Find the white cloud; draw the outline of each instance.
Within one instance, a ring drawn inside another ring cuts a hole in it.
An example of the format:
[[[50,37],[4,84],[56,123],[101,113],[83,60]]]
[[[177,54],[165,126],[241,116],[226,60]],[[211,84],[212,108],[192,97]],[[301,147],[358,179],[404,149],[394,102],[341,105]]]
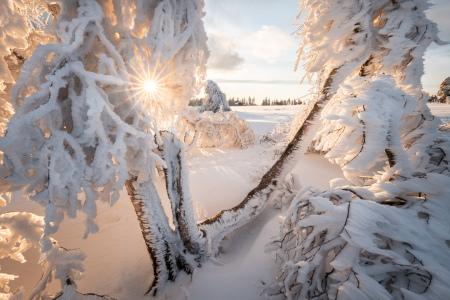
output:
[[[208,46],[211,52],[210,57],[208,61],[208,66],[213,69],[224,71],[229,71],[238,69],[244,62],[244,58],[238,53],[236,47],[236,43],[230,37],[223,34],[217,31],[208,31]]]
[[[266,61],[272,64],[278,61],[294,61],[296,45],[292,38],[282,30],[280,28],[273,26],[262,26],[260,30],[249,34],[243,38],[243,42],[241,47],[248,47],[252,56]]]

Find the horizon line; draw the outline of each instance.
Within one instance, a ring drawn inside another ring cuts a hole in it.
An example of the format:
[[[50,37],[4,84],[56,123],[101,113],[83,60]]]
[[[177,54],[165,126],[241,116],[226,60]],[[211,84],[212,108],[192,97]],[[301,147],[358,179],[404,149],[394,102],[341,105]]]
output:
[[[305,85],[309,83],[301,83],[299,79],[299,81],[289,80],[255,80],[237,79],[217,79],[213,81],[224,83],[236,83],[240,84],[244,83],[263,84],[286,84]]]

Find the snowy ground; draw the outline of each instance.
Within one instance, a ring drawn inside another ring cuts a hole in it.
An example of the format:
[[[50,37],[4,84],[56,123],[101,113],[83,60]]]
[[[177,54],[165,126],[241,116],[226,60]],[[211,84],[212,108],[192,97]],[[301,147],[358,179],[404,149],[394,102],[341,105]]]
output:
[[[440,118],[443,123],[448,122],[450,121],[450,105],[437,103],[429,103],[428,106],[431,110],[433,114],[434,115]]]
[[[144,295],[150,283],[152,274],[151,265],[132,206],[127,195],[124,191],[120,200],[112,208],[106,205],[100,205],[98,211],[99,216],[96,220],[100,227],[100,232],[90,236],[87,240],[83,240],[84,221],[82,217],[71,220],[65,220],[61,228],[55,236],[61,246],[68,248],[80,248],[88,254],[85,262],[86,272],[85,278],[77,282],[79,291],[85,293],[107,294],[117,299],[148,299]],[[223,246],[224,252],[214,261],[207,262],[191,276],[184,275],[167,289],[161,299],[223,300],[228,299],[263,299],[264,284],[272,282],[277,270],[273,254],[264,252],[264,245],[278,233],[278,225],[283,215],[281,211],[271,206],[257,221],[242,229],[227,240]],[[257,144],[248,149],[195,149],[187,154],[190,169],[191,191],[200,211],[201,217],[213,215],[223,209],[229,208],[239,203],[252,188],[256,186],[259,178],[273,162],[273,153],[267,150],[264,145]],[[343,176],[340,169],[318,155],[308,155],[301,160],[294,171],[301,186],[313,185],[326,190],[330,179]],[[301,106],[275,106],[257,107],[233,107],[240,116],[244,116],[257,133],[261,135],[271,131],[279,121],[286,121],[295,114]],[[28,261],[25,265],[9,260],[2,260],[1,271],[21,276],[11,284],[12,290],[23,284],[30,293],[43,271],[38,265],[38,251],[34,248],[25,253]],[[11,204],[0,209],[1,213],[9,211],[28,211],[43,215],[42,209],[34,203],[25,202],[20,194],[16,193]],[[430,104],[432,112],[445,121],[450,115],[450,105]],[[161,195],[165,195],[163,179],[158,181],[157,185]],[[55,281],[50,290],[55,292],[60,289],[59,284]],[[167,198],[164,205],[168,206]]]
[[[257,134],[262,135],[273,130],[278,123],[283,122],[287,122],[296,115],[296,113],[304,106],[296,105],[297,106],[291,105],[287,106],[234,106],[230,108],[237,112],[239,116],[244,118],[251,124],[253,129]]]

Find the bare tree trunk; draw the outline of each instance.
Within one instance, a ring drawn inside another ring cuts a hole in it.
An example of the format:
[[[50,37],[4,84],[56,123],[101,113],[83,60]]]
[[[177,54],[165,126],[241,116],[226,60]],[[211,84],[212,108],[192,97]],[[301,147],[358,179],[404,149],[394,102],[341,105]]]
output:
[[[192,272],[192,267],[188,260],[187,256],[183,254],[183,250],[182,243],[179,238],[170,227],[155,187],[151,179],[140,184],[135,176],[130,179],[126,183],[126,187],[132,203],[135,209],[144,239],[153,264],[154,276],[153,282],[147,293],[151,293],[155,296],[164,286],[167,280],[174,281],[181,270],[189,274]]]
[[[189,177],[186,162],[184,145],[178,138],[171,133],[165,131],[160,133],[163,144],[158,147],[159,153],[166,163],[164,170],[166,182],[166,189],[172,206],[173,220],[176,232],[180,235],[186,249],[191,253],[200,257],[204,255],[206,251],[205,246],[205,240],[198,228],[196,222],[191,195],[189,189]]]

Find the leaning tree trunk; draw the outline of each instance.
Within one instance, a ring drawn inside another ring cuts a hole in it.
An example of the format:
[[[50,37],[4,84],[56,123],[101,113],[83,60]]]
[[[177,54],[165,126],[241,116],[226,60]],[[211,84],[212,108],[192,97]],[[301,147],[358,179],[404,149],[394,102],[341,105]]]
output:
[[[222,211],[210,218],[205,220],[199,224],[200,230],[205,232],[213,255],[218,252],[220,244],[224,237],[251,221],[263,211],[273,193],[284,180],[289,173],[295,167],[298,156],[302,154],[301,147],[301,142],[304,136],[307,132],[311,122],[316,119],[322,108],[319,97],[310,107],[306,114],[306,118],[293,139],[287,146],[283,153],[271,168],[262,178],[259,184],[251,191],[248,194],[242,202],[236,206],[230,209]]]
[[[304,115],[304,118],[297,132],[280,157],[266,174],[262,178],[258,186],[253,189],[240,204],[230,209],[222,211],[199,224],[200,230],[205,233],[214,255],[218,252],[220,244],[224,237],[251,221],[263,211],[273,193],[297,164],[299,155],[302,155],[301,143],[311,124],[321,112],[324,105],[323,101],[328,100],[327,94],[332,92],[330,89],[333,83],[334,76],[338,73],[338,68],[331,71],[324,84],[319,95],[316,98],[309,106]]]

